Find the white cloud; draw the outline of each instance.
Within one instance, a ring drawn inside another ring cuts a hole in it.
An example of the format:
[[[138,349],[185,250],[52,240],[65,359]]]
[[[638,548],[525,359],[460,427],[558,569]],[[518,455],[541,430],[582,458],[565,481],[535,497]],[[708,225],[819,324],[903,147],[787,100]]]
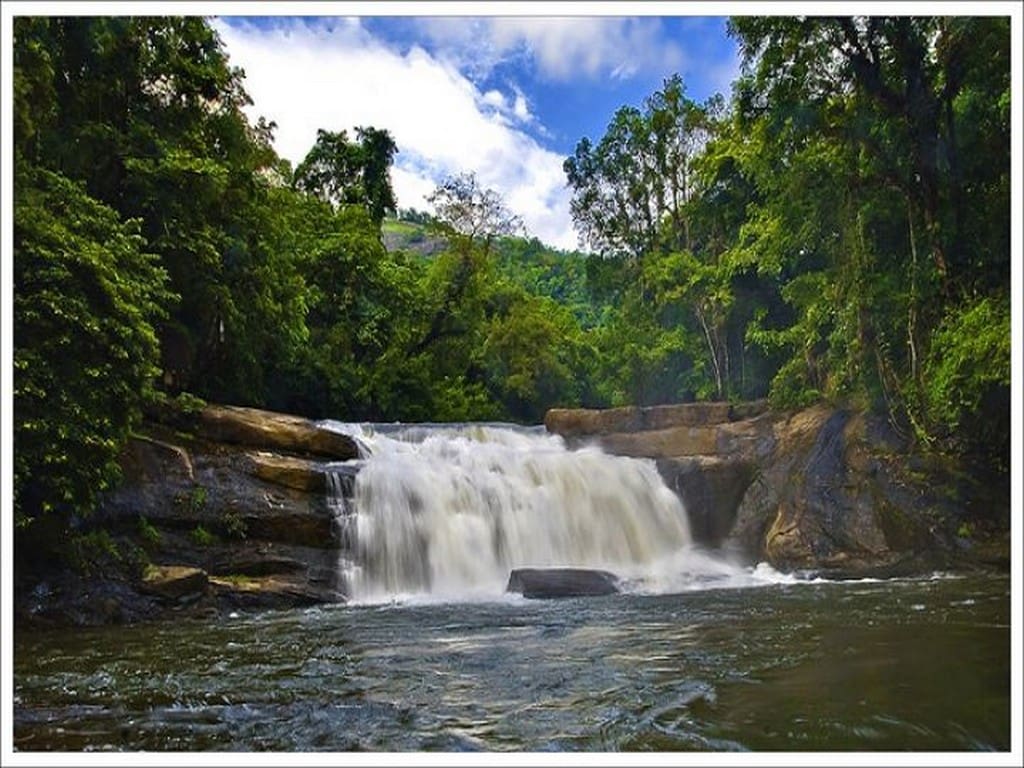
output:
[[[501,192],[510,208],[524,219],[530,233],[555,246],[570,248],[577,244],[569,213],[570,194],[563,179],[561,155],[541,147],[534,138],[514,127],[513,117],[522,120],[532,119],[525,96],[517,92],[512,99],[496,90],[483,93],[449,61],[438,60],[417,46],[401,54],[374,38],[356,19],[345,19],[329,27],[283,20],[269,27],[219,20],[214,23],[234,64],[245,68],[247,90],[255,103],[250,112],[276,122],[275,149],[294,163],[300,162],[314,142],[317,129],[338,130],[367,125],[389,130],[399,147],[392,178],[400,207],[427,208],[424,198],[445,175],[474,170],[482,184]]]
[[[517,118],[524,121],[529,121],[532,117],[526,99],[523,93],[517,89],[516,94],[513,111]]]
[[[505,98],[498,90],[490,90],[483,95],[483,102],[493,106],[500,110],[504,110],[508,108],[507,100]]]
[[[477,75],[486,74],[501,62],[517,56],[532,58],[542,76],[559,81],[567,81],[581,76],[596,78],[607,76],[622,79],[633,76],[642,70],[668,72],[682,69],[687,61],[682,48],[676,41],[665,36],[660,19],[639,17],[497,17],[470,19],[444,17],[418,19],[420,30],[432,41],[443,45],[449,56],[463,68]]]

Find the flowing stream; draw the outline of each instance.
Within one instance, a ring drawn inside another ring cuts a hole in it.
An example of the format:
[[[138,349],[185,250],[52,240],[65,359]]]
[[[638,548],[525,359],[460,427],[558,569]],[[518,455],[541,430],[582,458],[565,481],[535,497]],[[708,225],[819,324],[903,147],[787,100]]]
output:
[[[331,425],[358,438],[364,456],[332,470],[331,495],[343,542],[338,566],[349,604],[94,629],[14,631],[14,745],[17,750],[535,751],[702,750],[1008,750],[1010,746],[1010,579],[1000,574],[825,582],[727,562],[692,545],[684,511],[648,461],[608,457],[595,449],[570,450],[541,431],[482,425],[415,427]],[[623,594],[538,602],[504,592],[510,568],[566,565],[609,569],[626,579]]]

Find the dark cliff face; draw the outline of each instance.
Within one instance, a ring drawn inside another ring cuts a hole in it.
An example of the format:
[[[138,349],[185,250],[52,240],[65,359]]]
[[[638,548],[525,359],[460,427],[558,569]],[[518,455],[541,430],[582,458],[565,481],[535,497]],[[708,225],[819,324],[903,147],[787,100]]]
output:
[[[551,410],[545,422],[550,432],[563,435],[570,444],[594,441],[610,452],[655,459],[662,476],[684,501],[696,543],[729,551],[750,562],[766,561],[783,571],[806,570],[837,578],[927,573],[937,568],[1009,567],[1009,477],[971,466],[969,459],[952,460],[917,452],[880,417],[819,406],[789,414],[770,412],[764,403],[731,405],[718,403],[601,411]]]

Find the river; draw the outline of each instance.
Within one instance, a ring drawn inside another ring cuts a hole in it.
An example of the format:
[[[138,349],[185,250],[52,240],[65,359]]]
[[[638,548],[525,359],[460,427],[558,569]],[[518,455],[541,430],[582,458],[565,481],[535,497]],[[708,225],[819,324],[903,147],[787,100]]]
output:
[[[15,744],[18,749],[277,750],[444,750],[1008,750],[1010,745],[1009,579],[996,577],[942,577],[873,582],[779,583],[658,595],[622,595],[549,601],[513,598],[465,604],[424,601],[274,612],[223,619],[18,635],[15,639]]]
[[[567,451],[556,437],[501,428],[421,429],[402,433],[339,425],[358,435],[365,453],[347,497],[332,483],[347,546],[339,556],[338,570],[350,600],[347,604],[103,628],[14,632],[14,745],[19,750],[529,751],[848,750],[1009,750],[1010,744],[1010,578],[1002,575],[929,574],[918,578],[830,582],[736,564],[692,545],[682,508],[648,462],[604,456],[597,450]],[[537,602],[503,592],[509,569],[521,565],[607,567],[625,578],[622,594]]]

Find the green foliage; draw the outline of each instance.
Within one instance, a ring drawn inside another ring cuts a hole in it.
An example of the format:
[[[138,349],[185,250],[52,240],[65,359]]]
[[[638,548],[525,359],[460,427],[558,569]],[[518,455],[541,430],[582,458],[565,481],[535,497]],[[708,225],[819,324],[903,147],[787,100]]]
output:
[[[1008,27],[1005,19],[896,17],[743,18],[730,22],[749,68],[738,89],[731,154],[757,189],[732,252],[738,263],[754,265],[775,287],[787,311],[760,309],[747,336],[764,349],[782,355],[771,391],[779,403],[802,404],[823,397],[856,401],[887,410],[893,422],[911,428],[927,444],[959,434],[961,446],[978,440],[969,436],[979,416],[1008,395],[1008,320],[975,295],[1005,296],[1008,276],[1007,198],[1003,185],[1009,166],[1006,124],[1000,106],[1007,84]],[[983,62],[970,38],[987,40],[995,63]],[[990,202],[987,210],[975,206],[983,198]],[[984,134],[989,150],[976,143]]]
[[[271,124],[250,124],[242,110],[249,103],[239,70],[230,68],[218,37],[202,17],[49,17],[19,22],[16,44],[18,92],[34,95],[19,102],[17,145],[26,161],[84,183],[88,194],[116,210],[123,219],[139,219],[147,250],[157,255],[180,299],[158,331],[162,347],[161,365],[169,389],[187,388],[212,399],[258,402],[266,391],[265,368],[288,356],[290,343],[304,333],[304,304],[292,261],[295,251],[278,247],[278,209],[274,196],[281,165],[270,148]]]
[[[605,134],[595,147],[587,137],[580,141],[573,156],[565,161],[564,169],[573,192],[571,212],[583,241],[601,255],[640,258],[661,247],[691,248],[690,231],[684,208],[693,196],[696,159],[708,138],[711,116],[722,107],[720,96],[701,106],[687,98],[681,76],[667,78],[662,88],[646,100],[643,111],[630,107],[621,107],[614,115]]]
[[[207,497],[207,490],[204,486],[196,484],[192,490],[188,498],[188,504],[189,508],[193,513],[198,512],[205,508]]]
[[[967,439],[984,436],[990,439],[1002,433],[1003,441],[1008,441],[1008,401],[1001,403],[997,394],[1010,388],[1010,305],[1007,297],[981,298],[964,306],[950,308],[935,332],[923,371],[926,424],[933,425],[931,432],[938,435],[958,435]],[[989,421],[981,424],[972,423],[980,417]]]
[[[369,127],[356,128],[357,142],[349,141],[346,131],[334,132],[319,130],[314,146],[295,170],[293,185],[297,188],[339,206],[358,205],[365,208],[375,226],[379,228],[387,212],[396,212],[396,203],[388,172],[397,147],[388,131]]]
[[[102,528],[84,533],[78,532],[71,534],[62,551],[62,557],[71,569],[82,576],[96,576],[126,567],[133,570],[139,570],[146,555],[128,547],[124,553],[106,529]]]
[[[145,517],[140,515],[138,522],[138,531],[139,535],[145,544],[151,546],[159,545],[161,538],[161,534]]]
[[[523,297],[510,305],[507,311],[494,316],[488,325],[483,344],[483,357],[490,389],[507,413],[518,419],[538,423],[543,421],[544,414],[551,401],[573,406],[579,399],[575,371],[579,369],[579,331],[574,319],[566,309],[549,299]]]
[[[207,404],[205,400],[196,396],[186,392],[182,392],[168,402],[178,413],[188,416],[199,413]]]
[[[490,246],[495,237],[511,235],[522,228],[522,220],[507,209],[500,195],[495,191],[481,187],[474,173],[465,173],[446,178],[426,200],[435,208],[435,222],[458,248],[467,248],[483,243],[485,253],[489,251]],[[459,237],[467,239],[467,244],[458,244]]]
[[[118,479],[117,453],[141,415],[141,407],[157,372],[158,344],[154,328],[172,297],[166,289],[166,275],[152,256],[143,252],[136,222],[122,223],[115,212],[86,195],[81,186],[49,171],[23,169],[17,174],[14,213],[14,315],[16,348],[14,352],[15,462],[15,512],[20,526],[42,514],[88,514],[99,495]]]
[[[200,547],[206,547],[211,546],[217,543],[217,537],[208,531],[201,525],[197,525],[194,529],[190,531],[189,536],[193,543]]]
[[[746,61],[731,104],[690,101],[679,76],[670,77],[641,106],[616,110],[602,138],[581,140],[565,164],[574,219],[592,254],[562,253],[516,236],[521,222],[472,173],[444,180],[431,198],[435,214],[396,209],[389,173],[397,147],[387,131],[366,126],[349,135],[323,131],[295,173],[271,148],[274,125],[245,117],[249,99],[214,30],[200,17],[17,17],[13,49],[15,513],[19,531],[66,541],[117,478],[117,454],[147,402],[187,421],[207,399],[349,420],[540,419],[551,406],[597,406],[770,396],[787,408],[825,399],[875,406],[933,447],[1008,454],[1010,158],[1009,21],[1004,17],[742,17],[730,22]],[[381,228],[418,247],[388,253]],[[226,517],[217,532],[244,538],[244,520]],[[207,501],[199,486],[179,502],[198,511]]]

